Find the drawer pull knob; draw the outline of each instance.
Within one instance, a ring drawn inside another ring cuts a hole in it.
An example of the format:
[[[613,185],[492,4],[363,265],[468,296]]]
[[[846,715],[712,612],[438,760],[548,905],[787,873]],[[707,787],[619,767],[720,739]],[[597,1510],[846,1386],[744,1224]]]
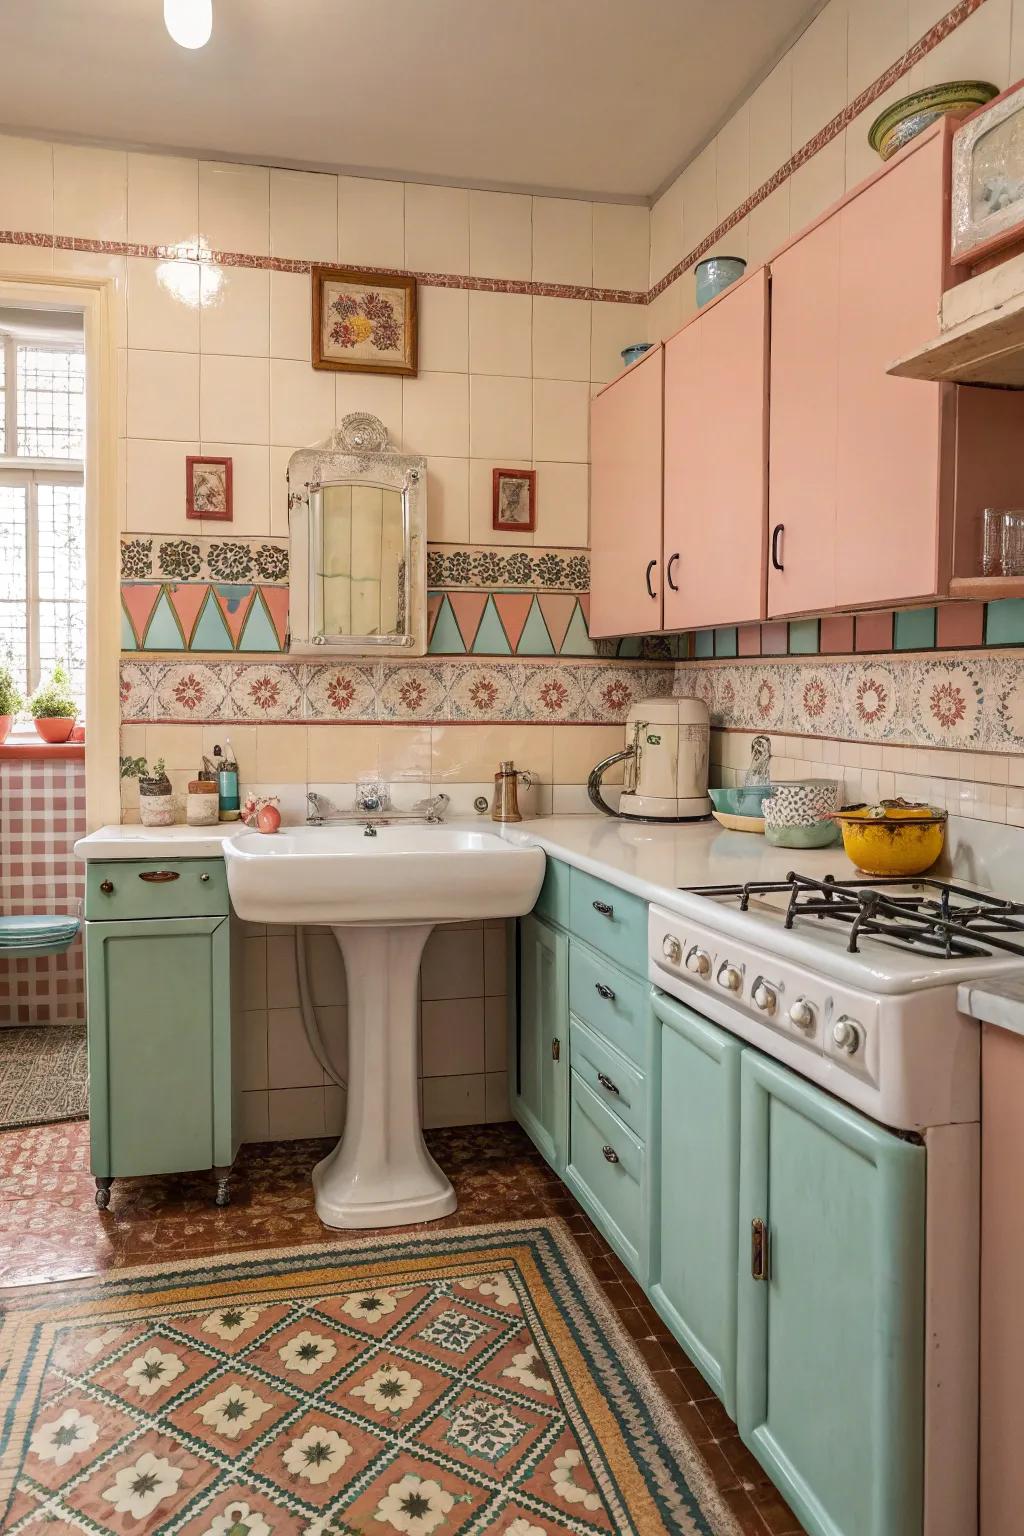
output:
[[[616,995],[613,989],[600,982],[596,982],[595,988],[599,995],[605,1000],[610,1001],[614,1001]]]
[[[604,1145],[602,1149],[603,1158],[610,1163],[619,1163],[620,1159],[614,1148],[609,1145]]]
[[[613,916],[614,909],[612,905],[600,900],[594,900],[592,904],[595,911],[604,916],[610,918]]]
[[[600,1085],[608,1092],[619,1097],[620,1091],[615,1083],[605,1074],[599,1071],[597,1074],[597,1079]]]
[[[752,1220],[751,1233],[751,1273],[753,1280],[764,1281],[768,1279],[768,1234],[765,1222],[759,1218]]]
[[[143,871],[139,873],[139,878],[144,881],[151,883],[166,883],[174,881],[179,878],[179,872],[167,870],[156,870],[154,871]]]
[[[108,879],[104,879],[100,884],[99,890],[103,893],[108,895],[114,892],[114,883]]]
[[[210,879],[210,875],[207,873],[201,873],[199,877],[201,883],[208,883]]]

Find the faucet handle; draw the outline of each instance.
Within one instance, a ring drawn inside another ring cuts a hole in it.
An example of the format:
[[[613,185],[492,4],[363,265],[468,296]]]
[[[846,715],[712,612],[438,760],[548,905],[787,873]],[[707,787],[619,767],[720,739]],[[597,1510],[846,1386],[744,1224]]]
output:
[[[307,791],[307,815],[306,819],[308,825],[321,825],[324,820],[324,814],[319,795],[312,791]]]
[[[385,781],[378,779],[365,779],[357,781],[355,793],[355,807],[356,811],[383,812],[391,809],[391,799],[388,786]]]
[[[428,822],[441,822],[450,803],[450,797],[442,791],[435,795],[426,797],[415,803],[412,808],[413,813],[422,814]]]

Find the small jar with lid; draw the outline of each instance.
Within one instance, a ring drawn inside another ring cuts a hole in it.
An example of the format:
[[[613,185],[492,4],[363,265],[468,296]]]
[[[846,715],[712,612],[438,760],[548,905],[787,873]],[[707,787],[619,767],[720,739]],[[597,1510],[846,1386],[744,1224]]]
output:
[[[186,805],[186,823],[191,826],[214,826],[218,824],[219,814],[218,785],[216,781],[198,779],[188,782]]]

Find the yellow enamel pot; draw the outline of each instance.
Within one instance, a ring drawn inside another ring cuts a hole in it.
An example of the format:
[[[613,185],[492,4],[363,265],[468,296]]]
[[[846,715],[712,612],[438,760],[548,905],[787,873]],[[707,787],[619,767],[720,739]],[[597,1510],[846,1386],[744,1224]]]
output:
[[[833,817],[840,825],[846,854],[862,873],[877,876],[911,876],[928,870],[940,857],[944,844],[947,816],[945,811],[929,805],[911,803],[901,800],[886,800],[875,806],[856,806],[843,809]]]

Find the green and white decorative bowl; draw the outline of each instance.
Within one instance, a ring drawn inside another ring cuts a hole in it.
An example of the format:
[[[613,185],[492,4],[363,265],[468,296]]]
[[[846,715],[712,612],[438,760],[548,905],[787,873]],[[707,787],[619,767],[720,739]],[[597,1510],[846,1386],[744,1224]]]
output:
[[[887,107],[875,118],[868,131],[869,143],[878,153],[885,162],[931,124],[944,115],[964,116],[993,99],[998,93],[998,87],[988,81],[967,80],[942,83],[910,94]]]

